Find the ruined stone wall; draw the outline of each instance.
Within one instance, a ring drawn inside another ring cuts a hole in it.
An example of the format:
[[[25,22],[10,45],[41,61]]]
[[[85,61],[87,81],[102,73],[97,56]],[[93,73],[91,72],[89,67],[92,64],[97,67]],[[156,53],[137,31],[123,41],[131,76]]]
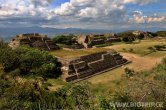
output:
[[[100,35],[96,35],[90,34],[92,35],[88,35],[82,36],[84,35],[79,36],[77,40],[78,43],[81,44],[86,48],[90,48],[96,45],[107,44],[105,43],[110,44],[114,42],[119,42],[120,40],[120,39],[116,37],[112,34],[100,34],[102,35],[98,34]]]
[[[9,44],[10,47],[14,49],[22,45],[28,45],[28,46],[37,48],[43,50],[49,50],[47,51],[59,49],[59,47],[52,41],[51,40],[51,39],[46,36],[48,35],[41,35],[37,33],[31,33],[29,34],[22,34],[16,35],[16,36]]]
[[[89,55],[82,56],[78,58],[77,58],[76,62],[75,60],[68,62],[68,65],[63,65],[63,68],[66,68],[62,71],[64,71],[64,80],[68,82],[73,81],[78,81],[89,77],[94,75],[111,69],[122,65],[127,63],[128,61],[125,59],[119,54],[115,52],[99,52],[101,53],[97,53]]]

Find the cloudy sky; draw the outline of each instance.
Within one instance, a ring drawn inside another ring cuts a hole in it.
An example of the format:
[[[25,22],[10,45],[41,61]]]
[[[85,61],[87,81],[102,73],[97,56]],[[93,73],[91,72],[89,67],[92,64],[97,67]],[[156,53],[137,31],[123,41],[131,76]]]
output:
[[[41,27],[64,28],[73,28],[94,29],[106,29],[135,28],[148,27],[146,28],[153,27],[166,28],[166,0],[0,0],[0,27],[34,27],[38,26]]]

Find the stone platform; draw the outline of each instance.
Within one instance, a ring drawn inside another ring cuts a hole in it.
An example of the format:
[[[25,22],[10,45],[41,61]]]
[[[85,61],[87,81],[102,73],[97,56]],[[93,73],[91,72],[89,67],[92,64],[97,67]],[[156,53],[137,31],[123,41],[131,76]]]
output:
[[[62,67],[61,69],[63,73],[63,74],[62,78],[67,82],[75,81],[79,81],[93,76],[97,74],[100,74],[104,72],[108,71],[126,64],[130,62],[129,61],[123,58],[120,54],[115,51],[103,51],[105,52],[101,52],[88,55],[82,56],[76,58],[68,59],[59,59],[62,63]]]

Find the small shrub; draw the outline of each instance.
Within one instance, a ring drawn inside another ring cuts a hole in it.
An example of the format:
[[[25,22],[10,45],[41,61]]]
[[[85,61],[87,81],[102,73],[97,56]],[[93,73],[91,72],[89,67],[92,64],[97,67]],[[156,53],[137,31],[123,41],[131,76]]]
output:
[[[121,49],[125,52],[127,51],[126,48]]]
[[[166,58],[163,58],[162,61],[162,63],[166,65]]]
[[[126,77],[132,77],[135,73],[135,71],[131,69],[129,69],[128,67],[124,69],[125,71]]]
[[[153,47],[148,47],[148,50],[152,51],[150,52],[155,52],[157,50]]]
[[[166,47],[165,45],[156,45],[154,46],[156,50],[161,51],[165,49]]]
[[[129,52],[134,53],[134,49],[132,47],[131,49],[130,47]]]

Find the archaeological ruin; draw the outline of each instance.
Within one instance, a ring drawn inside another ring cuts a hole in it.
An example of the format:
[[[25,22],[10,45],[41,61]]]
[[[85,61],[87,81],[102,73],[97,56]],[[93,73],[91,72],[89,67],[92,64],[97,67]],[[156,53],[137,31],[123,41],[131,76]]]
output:
[[[95,75],[98,74],[108,71],[126,64],[130,62],[129,61],[123,58],[120,54],[113,50],[111,51],[107,51],[96,53],[91,54],[89,55],[81,56],[76,58],[64,59],[59,58],[59,60],[62,64],[62,68],[61,69],[63,73],[62,78],[63,79],[67,82],[71,82],[72,81],[76,82],[90,77]]]
[[[37,48],[41,50],[45,50],[49,51],[54,50],[60,49],[59,48],[51,39],[46,36],[48,35],[43,35],[36,33],[31,33],[29,34],[23,34],[15,35],[17,36],[13,39],[12,40],[9,44],[9,46],[13,49],[14,49],[22,45],[26,45],[32,47]]]
[[[78,36],[77,42],[82,45],[86,48],[90,48],[96,45],[107,44],[112,44],[114,42],[119,42],[120,40],[121,39],[117,37],[113,34],[98,34],[94,35],[96,34],[92,34],[90,35],[82,35]]]

